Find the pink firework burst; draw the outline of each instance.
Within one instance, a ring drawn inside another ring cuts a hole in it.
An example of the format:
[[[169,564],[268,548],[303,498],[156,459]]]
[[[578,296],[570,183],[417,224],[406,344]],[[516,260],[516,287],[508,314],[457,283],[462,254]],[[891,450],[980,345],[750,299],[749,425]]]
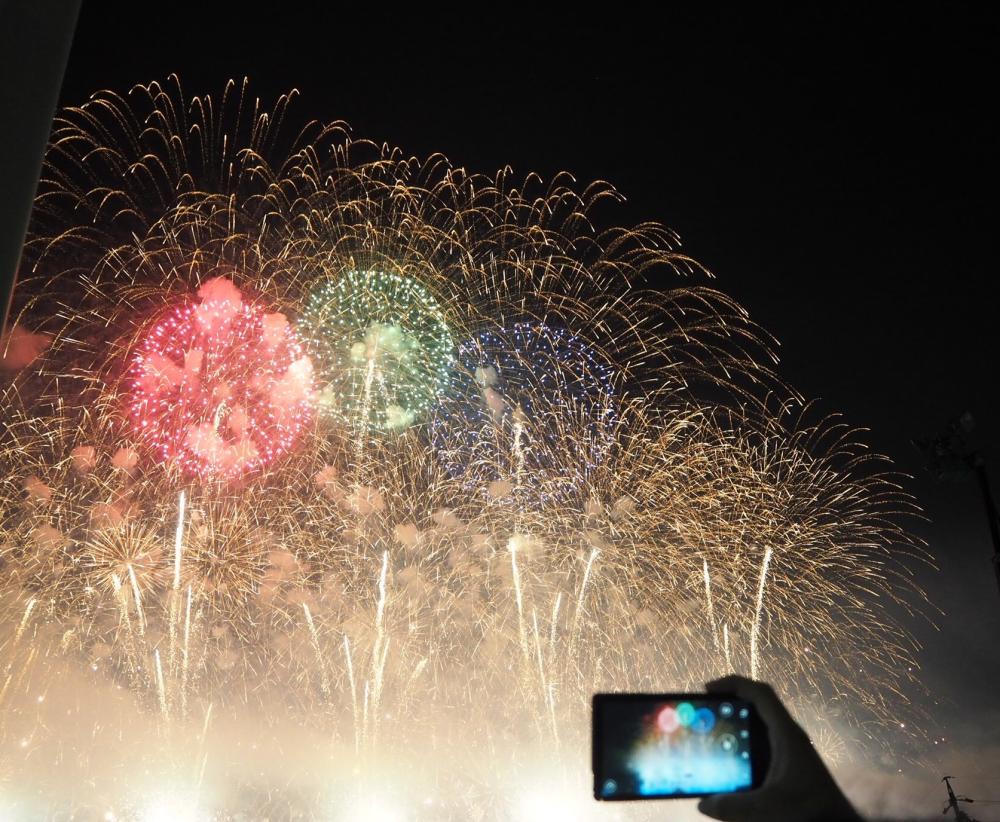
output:
[[[152,327],[140,343],[129,368],[130,418],[139,439],[154,449],[160,458],[180,466],[185,472],[202,478],[230,479],[268,465],[292,448],[313,413],[313,367],[285,315],[267,312],[260,305],[244,301],[238,288],[228,279],[215,278],[202,284],[197,300],[180,305]]]

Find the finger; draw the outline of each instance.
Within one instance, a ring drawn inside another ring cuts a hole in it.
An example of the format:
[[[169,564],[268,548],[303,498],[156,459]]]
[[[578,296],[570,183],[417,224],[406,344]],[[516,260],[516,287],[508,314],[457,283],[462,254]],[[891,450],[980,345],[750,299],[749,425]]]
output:
[[[752,815],[756,808],[756,803],[752,794],[720,794],[704,797],[698,803],[698,811],[707,816],[726,822],[732,822],[746,820]]]
[[[706,688],[709,693],[724,694],[732,694],[753,704],[766,725],[770,728],[789,728],[789,726],[798,726],[772,688],[766,684],[735,675],[731,675],[706,683]]]
[[[739,695],[741,691],[748,687],[752,688],[756,683],[755,681],[735,674],[732,674],[713,680],[706,683],[706,690],[710,693],[718,693],[727,692]]]

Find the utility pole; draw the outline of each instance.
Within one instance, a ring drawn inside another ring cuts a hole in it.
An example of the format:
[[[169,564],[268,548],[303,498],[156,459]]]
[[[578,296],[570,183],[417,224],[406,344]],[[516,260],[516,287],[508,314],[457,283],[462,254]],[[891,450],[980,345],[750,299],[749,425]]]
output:
[[[975,425],[972,415],[967,412],[956,420],[952,421],[944,432],[932,437],[916,439],[912,442],[923,453],[928,469],[940,480],[959,479],[974,473],[977,480],[986,512],[993,549],[992,563],[997,584],[1000,592],[1000,514],[992,494],[984,457],[979,451],[969,448],[966,442],[965,435],[973,430]]]
[[[941,814],[946,814],[949,810],[953,811],[958,822],[977,822],[973,818],[966,814],[959,806],[959,802],[973,803],[974,800],[966,797],[956,796],[950,783],[950,779],[956,778],[952,776],[944,776],[942,780],[946,785],[949,800]]]
[[[989,479],[983,458],[978,454],[973,454],[973,467],[976,473],[987,514],[994,551],[992,559],[995,575],[1000,589],[1000,514],[990,488]]]

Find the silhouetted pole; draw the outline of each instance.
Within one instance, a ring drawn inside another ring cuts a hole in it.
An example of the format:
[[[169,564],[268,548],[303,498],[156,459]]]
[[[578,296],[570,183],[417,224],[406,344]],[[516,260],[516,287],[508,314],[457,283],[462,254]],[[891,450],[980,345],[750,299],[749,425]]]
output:
[[[0,337],[5,327],[25,235],[80,6],[80,0],[0,0],[0,116],[4,125],[0,129]]]
[[[994,552],[992,560],[999,591],[1000,589],[1000,516],[992,493],[984,460],[978,455],[974,455],[973,459],[974,467],[987,513]]]
[[[954,776],[945,776],[942,780],[946,784],[949,800],[942,813],[947,813],[949,809],[954,812],[957,822],[976,822],[971,818],[959,807],[959,802],[966,802],[971,803],[975,801],[966,797],[957,797],[952,788],[950,781]]]
[[[972,415],[967,412],[950,423],[946,431],[936,436],[913,440],[914,444],[923,452],[928,468],[940,480],[955,479],[975,474],[986,511],[993,550],[992,563],[997,584],[1000,592],[1000,514],[992,494],[984,457],[978,451],[968,448],[964,435],[976,427]]]

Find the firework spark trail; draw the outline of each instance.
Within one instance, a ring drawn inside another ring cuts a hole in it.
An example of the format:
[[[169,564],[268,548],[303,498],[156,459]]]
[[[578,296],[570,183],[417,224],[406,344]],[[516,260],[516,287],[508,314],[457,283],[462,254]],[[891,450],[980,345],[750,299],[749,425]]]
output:
[[[37,603],[37,598],[31,597],[28,601],[25,608],[24,613],[18,625],[11,648],[11,652],[16,650],[23,636],[31,617]]]
[[[549,680],[543,657],[541,634],[538,623],[537,611],[532,608],[532,626],[538,673],[538,682],[548,714],[553,739],[558,750],[559,743],[558,724],[555,711],[554,692],[554,683]]]
[[[182,490],[179,495],[178,502],[177,526],[175,531],[174,552],[174,568],[173,587],[176,592],[180,588],[183,546],[185,503],[186,498],[185,491]]]
[[[571,652],[577,636],[579,623],[583,610],[587,587],[595,561],[601,552],[595,547],[591,552],[587,561],[581,582],[573,619],[573,625],[571,633]]]
[[[703,574],[705,589],[706,607],[712,635],[713,646],[717,652],[719,647],[718,636],[718,632],[712,600],[711,589],[711,581],[709,567],[707,558],[703,558]],[[727,654],[727,665],[728,663],[728,652]]]
[[[124,627],[122,633],[124,637],[122,644],[128,672],[134,687],[142,688],[145,683],[142,677],[143,669],[139,660],[138,643],[133,627],[133,622],[129,611],[127,594],[122,579],[116,574],[112,574],[115,598],[117,603],[122,623]]]
[[[524,611],[524,605],[520,571],[517,562],[518,541],[519,537],[516,533],[508,542],[508,551],[510,555],[512,578],[514,588],[518,617],[519,634],[522,649],[525,655],[529,655],[526,625]]]
[[[362,720],[361,727],[361,745],[363,750],[366,750],[368,741],[369,715],[370,685],[370,680],[366,679],[363,684],[363,690],[361,704],[361,716]]]
[[[176,675],[176,661],[181,603],[181,579],[185,506],[185,493],[182,489],[178,498],[178,511],[174,542],[174,555],[173,580],[170,604],[170,615],[169,619],[170,637],[168,668],[172,676]],[[185,631],[185,645],[187,638],[187,631]],[[182,701],[184,684],[182,682]],[[186,653],[184,658],[186,663]]]
[[[166,685],[164,677],[162,664],[159,649],[154,650],[156,684],[162,716],[165,722],[169,722],[170,718]]]
[[[190,664],[191,613],[192,603],[192,589],[188,585],[186,598],[182,653],[181,683],[180,687],[181,697],[181,717],[187,717],[187,700]]]
[[[33,666],[39,657],[39,649],[31,646],[28,650],[27,656],[21,664],[16,664],[13,660],[8,663],[6,670],[9,672],[4,680],[3,686],[0,690],[0,707],[2,707],[9,692],[21,687],[29,677]],[[0,715],[0,734],[4,730],[8,717],[5,713]]]
[[[563,597],[563,592],[559,591],[556,596],[554,601],[550,625],[549,650],[550,654],[554,653],[557,637],[557,632],[559,613],[561,604]]]
[[[760,628],[763,612],[765,588],[768,571],[772,555],[772,550],[770,546],[766,548],[761,566],[760,576],[756,599],[756,604],[751,631],[750,646],[750,665],[751,677],[757,679],[759,671],[758,645]]]
[[[307,603],[302,603],[302,606],[316,655],[317,663],[321,677],[321,687],[324,695],[328,700],[332,693],[322,644],[311,612]]]
[[[618,194],[602,183],[578,192],[572,180],[470,175],[437,156],[424,161],[349,137],[340,124],[307,129],[274,158],[277,120],[234,87],[244,119],[154,83],[124,96],[105,94],[58,117],[15,303],[15,322],[39,341],[40,353],[4,387],[0,450],[0,612],[7,651],[4,717],[22,690],[43,689],[57,661],[130,692],[145,711],[166,716],[181,748],[187,715],[202,703],[313,729],[327,742],[351,722],[357,762],[412,756],[432,770],[426,751],[463,750],[460,740],[481,739],[502,759],[505,734],[520,733],[570,754],[586,736],[578,707],[594,689],[666,689],[735,670],[766,675],[790,699],[833,693],[854,705],[842,720],[849,728],[896,727],[899,705],[872,696],[917,688],[913,643],[889,605],[921,606],[907,567],[922,551],[904,528],[913,507],[890,468],[856,443],[857,433],[818,414],[773,374],[772,342],[733,300],[705,285],[705,271],[657,224],[598,231],[593,208]],[[193,761],[207,763],[207,723]]]
[[[519,516],[515,521],[515,534],[508,543],[511,558],[512,572],[515,591],[522,648],[525,656],[526,661],[530,655],[530,648],[524,611],[524,605],[520,571],[518,567],[516,555],[519,545],[522,521]],[[524,427],[522,414],[518,408],[514,416],[514,433],[513,446],[515,458],[514,487],[515,491],[520,492],[524,481],[525,455],[523,445]]]
[[[0,691],[0,706],[2,706],[6,695],[13,679],[16,660],[16,654],[22,638],[26,630],[37,602],[36,597],[30,597],[28,601],[7,653],[9,658],[5,668],[4,684]]]
[[[195,785],[195,795],[196,799],[202,792],[204,783],[204,779],[209,757],[209,753],[206,749],[206,744],[214,707],[214,703],[209,703],[206,710],[199,740],[199,747],[203,752],[200,758],[200,765]]]
[[[146,633],[146,622],[145,615],[142,604],[142,597],[138,582],[137,576],[133,565],[129,564],[127,568],[133,596],[133,601],[135,605],[138,619],[140,637]]]
[[[525,463],[526,457],[523,444],[525,426],[523,420],[523,415],[518,408],[515,413],[513,445],[515,460],[515,487],[518,491],[522,488],[525,476]]]
[[[361,745],[361,728],[359,720],[359,712],[357,688],[350,644],[349,637],[345,634],[343,637],[343,647],[350,690],[353,719],[353,724],[355,744],[355,754],[359,753]]]
[[[13,679],[13,672],[8,672],[5,678],[3,686],[0,690],[0,707],[2,707],[7,693]],[[12,662],[8,664],[8,671],[11,671],[13,664]]]
[[[364,479],[362,468],[364,464],[365,447],[367,439],[364,433],[364,425],[366,425],[371,413],[372,401],[372,391],[376,368],[375,352],[373,351],[369,357],[366,369],[360,414],[361,428],[356,438],[355,466],[356,466],[359,488]]]
[[[379,715],[378,714],[381,698],[384,678],[385,664],[388,656],[389,644],[385,634],[385,613],[387,598],[387,579],[389,560],[389,552],[384,550],[378,582],[378,596],[375,619],[375,641],[372,653],[372,671],[371,676],[372,690],[371,708],[373,719],[372,723],[371,736],[372,740],[377,736]],[[368,683],[366,682],[365,716],[367,720],[368,712]],[[367,722],[366,723],[366,736],[368,735]]]

